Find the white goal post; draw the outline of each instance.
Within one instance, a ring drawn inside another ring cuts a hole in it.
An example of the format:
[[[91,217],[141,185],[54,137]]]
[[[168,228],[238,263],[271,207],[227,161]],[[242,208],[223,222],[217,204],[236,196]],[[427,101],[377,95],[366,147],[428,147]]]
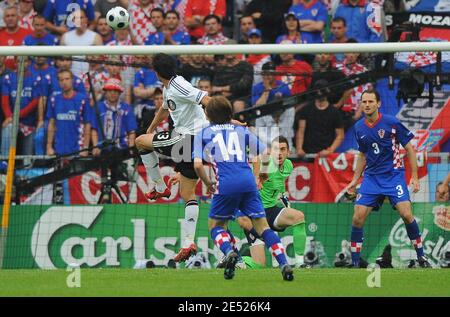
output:
[[[450,51],[450,42],[399,42],[393,43],[385,42],[383,43],[359,43],[337,44],[261,44],[257,45],[243,44],[215,45],[163,45],[141,46],[0,46],[0,55],[11,56],[36,56],[91,55],[147,55],[159,53],[164,53],[172,55],[209,54],[281,54],[285,53],[302,54],[333,53],[349,53],[353,52],[362,53],[378,53]]]

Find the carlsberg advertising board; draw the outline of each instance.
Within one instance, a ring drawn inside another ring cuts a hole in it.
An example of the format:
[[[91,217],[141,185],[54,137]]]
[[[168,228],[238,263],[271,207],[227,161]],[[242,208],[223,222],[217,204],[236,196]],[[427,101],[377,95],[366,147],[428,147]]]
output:
[[[162,205],[149,204],[145,205],[43,206],[12,206],[3,268],[37,268],[46,269],[65,268],[69,265],[79,265],[83,267],[116,267],[133,268],[136,263],[151,260],[157,265],[166,265],[168,261],[174,257],[180,246],[180,237],[183,231],[184,204],[168,204]],[[307,251],[314,245],[321,247],[315,249],[321,258],[322,266],[333,266],[336,253],[340,252],[342,242],[349,239],[353,209],[353,204],[293,204],[293,207],[304,211],[306,216],[308,241]],[[391,244],[394,267],[403,267],[415,256],[402,221],[389,205],[385,204],[379,212],[372,212],[366,224],[362,257],[371,263],[380,255],[387,244]],[[413,209],[423,234],[425,251],[433,263],[437,265],[440,254],[450,243],[450,206],[427,203],[415,203]],[[207,228],[208,205],[202,203],[197,228],[196,242],[200,251],[208,254],[209,261],[214,266],[221,257],[221,253],[212,243]],[[292,231],[288,229],[279,235],[287,249],[289,262],[294,263]],[[244,254],[249,251],[243,233],[236,224],[232,223],[231,228],[238,241],[238,246]],[[271,257],[267,255],[268,264],[272,264]]]

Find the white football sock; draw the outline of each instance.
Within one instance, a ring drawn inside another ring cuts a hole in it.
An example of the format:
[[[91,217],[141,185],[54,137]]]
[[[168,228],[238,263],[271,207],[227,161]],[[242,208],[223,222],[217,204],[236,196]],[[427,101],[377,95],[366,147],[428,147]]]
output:
[[[197,220],[198,220],[199,210],[198,202],[195,200],[191,200],[186,203],[185,210],[185,235],[183,243],[183,248],[187,248],[188,247],[193,243],[194,243],[196,228]]]
[[[296,253],[295,257],[295,261],[297,265],[301,265],[304,264],[304,255],[297,255]]]
[[[148,175],[152,181],[156,183],[156,190],[159,192],[164,192],[167,187],[161,176],[159,166],[159,160],[157,155],[153,150],[152,152],[140,155],[142,159],[144,165],[146,169]]]

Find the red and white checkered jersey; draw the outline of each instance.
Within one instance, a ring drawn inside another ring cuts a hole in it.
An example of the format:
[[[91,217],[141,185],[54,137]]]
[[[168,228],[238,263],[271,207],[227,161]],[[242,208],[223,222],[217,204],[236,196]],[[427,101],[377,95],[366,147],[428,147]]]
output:
[[[353,88],[351,95],[345,102],[341,109],[343,111],[349,112],[357,110],[362,93],[366,90],[370,88],[370,84],[366,84]],[[347,58],[341,63],[336,64],[337,69],[341,70],[344,74],[344,75],[348,76],[366,72],[368,71],[364,65],[357,63],[353,63],[351,64],[347,62]]]
[[[37,12],[33,10],[31,10],[30,13],[19,18],[19,26],[26,29],[33,31],[34,29],[32,25],[33,19],[37,14]]]
[[[161,7],[158,2],[156,3],[151,3],[145,8],[141,7],[138,0],[131,0],[128,9],[130,16],[130,30],[132,35],[135,39],[137,45],[144,45],[145,39],[152,33],[156,32],[156,29],[153,25],[151,21],[150,14],[153,9],[157,7]]]
[[[198,43],[205,45],[223,45],[229,38],[225,36],[224,36],[222,32],[219,32],[217,35],[212,37],[206,34],[198,40]]]

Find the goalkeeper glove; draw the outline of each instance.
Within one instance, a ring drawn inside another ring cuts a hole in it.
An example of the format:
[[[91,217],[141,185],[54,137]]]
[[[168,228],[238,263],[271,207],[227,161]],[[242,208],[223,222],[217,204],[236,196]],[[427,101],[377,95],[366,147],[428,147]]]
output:
[[[290,207],[290,204],[289,199],[287,195],[283,193],[282,195],[281,193],[280,199],[285,207],[288,208]]]

